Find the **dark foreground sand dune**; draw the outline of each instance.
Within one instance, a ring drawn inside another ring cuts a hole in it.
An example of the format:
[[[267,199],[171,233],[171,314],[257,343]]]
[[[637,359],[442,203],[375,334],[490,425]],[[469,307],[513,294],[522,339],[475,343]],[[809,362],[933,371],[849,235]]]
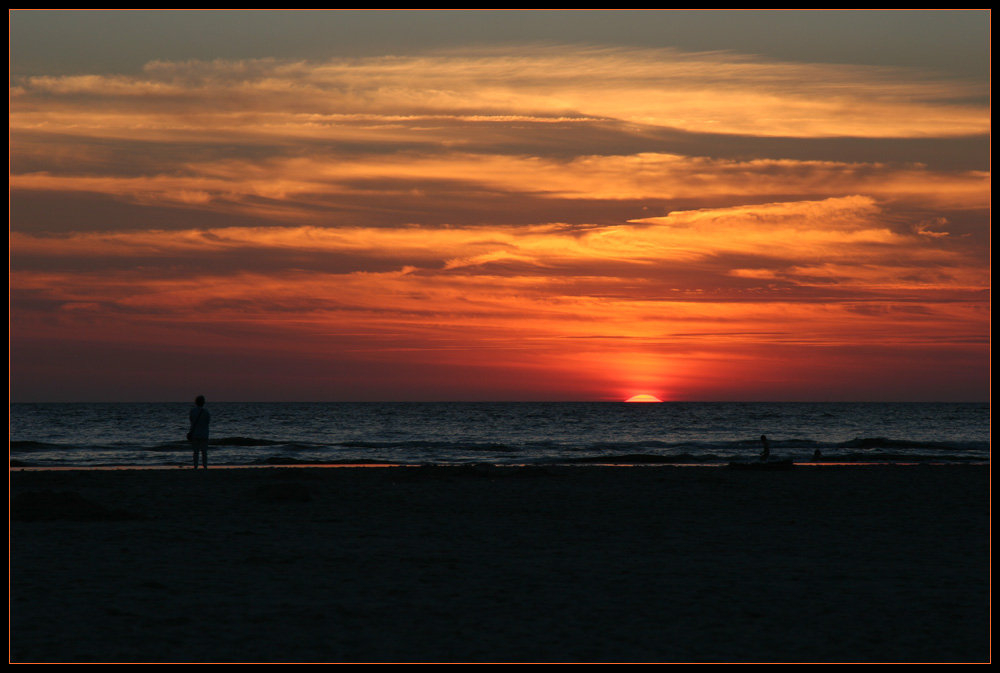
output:
[[[573,467],[267,468],[217,470],[11,471],[11,662],[371,662],[375,661],[512,662],[989,661],[989,468],[984,466],[800,466],[788,471],[740,471],[720,467]]]

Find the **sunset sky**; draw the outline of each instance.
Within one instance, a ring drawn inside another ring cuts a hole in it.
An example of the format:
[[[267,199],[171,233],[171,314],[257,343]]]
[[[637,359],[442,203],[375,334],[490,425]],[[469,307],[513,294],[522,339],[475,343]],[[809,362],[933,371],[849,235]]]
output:
[[[211,401],[618,400],[645,393],[664,400],[973,401],[988,399],[990,376],[990,12],[627,11],[10,12],[10,394],[13,401],[185,401],[200,393]]]

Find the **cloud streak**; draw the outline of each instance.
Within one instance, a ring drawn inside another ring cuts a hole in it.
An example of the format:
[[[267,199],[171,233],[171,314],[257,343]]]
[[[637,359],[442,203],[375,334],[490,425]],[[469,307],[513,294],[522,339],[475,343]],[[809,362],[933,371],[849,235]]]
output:
[[[276,60],[150,63],[141,76],[101,76],[29,77],[15,85],[13,96],[22,128],[73,126],[99,135],[110,131],[133,139],[165,131],[252,129],[255,135],[337,138],[340,123],[439,124],[449,120],[554,121],[598,119],[703,132],[802,137],[829,136],[904,137],[983,134],[989,132],[989,115],[981,106],[966,104],[965,99],[986,94],[969,83],[938,81],[905,71],[871,67],[781,63],[721,52],[694,54],[667,49],[641,50],[553,47],[478,53],[448,53],[418,57],[389,57],[311,62],[282,62]],[[80,117],[79,107],[100,99],[102,108]],[[137,123],[123,125],[123,116]]]

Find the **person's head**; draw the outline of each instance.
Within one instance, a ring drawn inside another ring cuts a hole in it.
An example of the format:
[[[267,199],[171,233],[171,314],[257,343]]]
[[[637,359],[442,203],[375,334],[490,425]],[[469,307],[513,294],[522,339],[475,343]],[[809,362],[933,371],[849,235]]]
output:
[[[762,440],[760,441],[767,441],[766,435],[761,435],[760,439]]]
[[[200,395],[195,398],[195,404],[199,407],[204,405],[205,401],[205,400],[204,396]]]

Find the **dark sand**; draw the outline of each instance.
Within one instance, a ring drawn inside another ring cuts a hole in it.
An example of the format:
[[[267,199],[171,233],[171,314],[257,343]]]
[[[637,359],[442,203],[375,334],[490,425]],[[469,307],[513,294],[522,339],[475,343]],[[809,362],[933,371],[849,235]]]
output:
[[[11,471],[11,662],[836,662],[987,662],[990,658],[989,468],[985,466],[799,466],[789,471],[737,471],[720,467],[288,468],[194,470]]]

